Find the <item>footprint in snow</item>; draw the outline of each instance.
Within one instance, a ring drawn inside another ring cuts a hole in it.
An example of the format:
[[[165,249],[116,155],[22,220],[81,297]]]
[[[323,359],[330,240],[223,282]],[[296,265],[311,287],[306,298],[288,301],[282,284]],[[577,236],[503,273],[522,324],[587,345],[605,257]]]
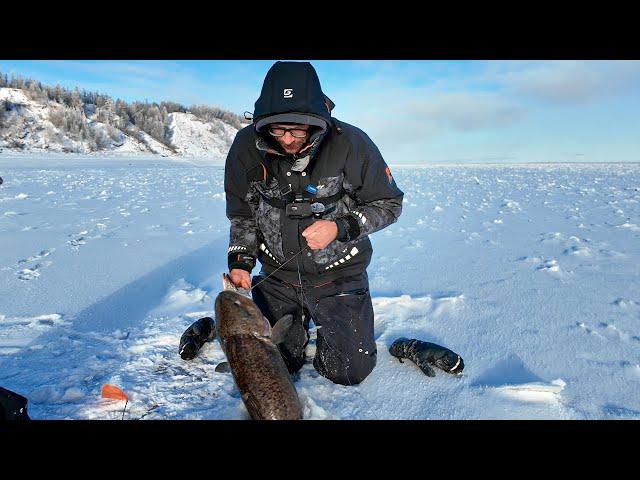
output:
[[[87,239],[86,235],[89,233],[86,229],[76,234],[69,234],[68,237],[71,237],[71,240],[67,241],[67,244],[71,246],[71,248],[77,251],[79,247],[87,243]]]
[[[550,259],[539,265],[535,270],[546,273],[556,278],[563,278],[566,274],[561,268],[557,260],[555,259]]]
[[[542,258],[537,256],[522,256],[517,259],[517,261],[528,263],[537,263],[542,262]]]
[[[48,249],[40,251],[38,254],[29,257],[25,259],[18,260],[18,264],[22,264],[30,262],[35,261],[48,256],[56,250],[53,247],[52,249]]]
[[[591,251],[588,247],[584,247],[572,246],[571,247],[564,250],[562,254],[569,255],[573,255],[575,256],[587,258],[593,256]]]
[[[78,250],[80,245],[85,245],[86,243],[85,237],[78,237],[67,242],[73,249]]]
[[[629,299],[622,298],[618,298],[612,303],[622,310],[626,312],[635,313],[640,314],[640,303],[634,301]]]
[[[640,342],[640,336],[629,333],[621,329],[612,323],[601,322],[596,326],[590,326],[582,322],[577,322],[576,325],[587,333],[596,337],[613,341],[620,341],[625,343],[634,342]]]
[[[563,240],[565,240],[565,236],[562,233],[558,232],[552,232],[548,233],[545,233],[540,235],[541,237],[540,242],[543,243],[557,243]]]
[[[32,280],[37,278],[41,275],[40,270],[44,267],[46,267],[52,264],[52,262],[45,262],[43,263],[39,263],[31,268],[26,268],[21,270],[17,272],[18,277],[20,280],[27,281]]]

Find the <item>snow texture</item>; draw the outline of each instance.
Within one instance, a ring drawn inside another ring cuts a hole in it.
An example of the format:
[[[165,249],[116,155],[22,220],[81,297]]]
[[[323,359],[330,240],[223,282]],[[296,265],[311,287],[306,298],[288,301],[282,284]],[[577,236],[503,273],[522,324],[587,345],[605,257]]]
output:
[[[640,166],[635,164],[567,165],[534,164],[506,166],[433,166],[425,168],[392,168],[394,177],[405,194],[404,212],[397,223],[372,236],[375,252],[369,271],[374,306],[378,364],[364,383],[353,387],[335,385],[315,372],[310,359],[294,378],[307,419],[640,419]],[[214,303],[226,265],[228,231],[223,190],[223,169],[168,159],[156,159],[0,156],[0,242],[0,385],[27,396],[33,419],[121,419],[123,402],[100,399],[101,384],[110,383],[123,388],[131,396],[124,419],[247,419],[247,414],[231,375],[214,370],[225,358],[217,340],[204,346],[198,358],[186,362],[178,356],[179,335],[197,318],[214,315]],[[428,378],[411,362],[398,363],[387,351],[397,337],[416,338],[446,346],[465,358],[464,375],[454,377],[438,370],[436,377]],[[307,353],[314,354],[315,326]]]

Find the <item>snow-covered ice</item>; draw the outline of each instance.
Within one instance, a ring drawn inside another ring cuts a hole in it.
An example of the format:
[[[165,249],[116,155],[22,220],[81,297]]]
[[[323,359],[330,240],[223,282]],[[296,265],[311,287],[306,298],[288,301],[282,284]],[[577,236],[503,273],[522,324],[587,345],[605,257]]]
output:
[[[394,177],[405,194],[404,213],[397,223],[372,236],[375,253],[368,271],[376,317],[377,367],[363,383],[354,387],[336,386],[316,373],[310,361],[293,377],[308,419],[640,419],[640,165],[634,164],[515,165],[392,167]],[[230,374],[214,371],[225,358],[217,341],[206,345],[196,359],[183,362],[177,352],[180,335],[196,318],[214,315],[214,302],[226,264],[228,224],[225,214],[222,167],[171,159],[0,155],[0,299],[0,385],[27,396],[33,419],[120,419],[123,403],[99,398],[104,382],[121,386],[131,397],[124,419],[243,419],[248,417]],[[465,360],[464,375],[427,377],[411,362],[400,363],[387,352],[390,343],[402,336],[438,343],[458,352]],[[315,327],[307,353],[314,352]]]

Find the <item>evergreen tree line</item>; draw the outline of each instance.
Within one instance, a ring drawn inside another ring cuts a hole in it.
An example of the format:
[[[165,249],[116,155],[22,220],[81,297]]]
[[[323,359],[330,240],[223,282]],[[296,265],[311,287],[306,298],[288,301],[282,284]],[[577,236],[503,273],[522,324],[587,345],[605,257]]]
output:
[[[246,121],[242,116],[218,108],[205,105],[195,105],[188,108],[176,102],[142,102],[138,101],[130,103],[120,99],[113,100],[110,96],[77,88],[70,90],[58,85],[54,87],[44,85],[38,81],[20,76],[8,76],[0,71],[0,87],[22,89],[31,100],[43,103],[55,102],[60,105],[51,109],[50,120],[54,125],[74,140],[88,141],[91,148],[100,149],[108,147],[111,142],[118,142],[122,140],[121,131],[138,139],[142,137],[141,131],[168,147],[174,149],[168,140],[169,128],[169,114],[174,112],[191,113],[203,122],[219,120],[239,129],[246,125]],[[7,113],[12,107],[6,101],[4,108],[0,108],[0,127],[8,128],[6,124]],[[89,116],[106,125],[106,129],[102,128],[92,128],[88,120]]]

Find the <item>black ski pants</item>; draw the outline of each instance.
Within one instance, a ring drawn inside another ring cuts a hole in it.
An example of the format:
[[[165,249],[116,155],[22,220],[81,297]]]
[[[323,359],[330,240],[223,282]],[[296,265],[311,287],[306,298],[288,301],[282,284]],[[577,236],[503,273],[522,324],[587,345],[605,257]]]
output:
[[[278,346],[287,366],[292,373],[300,369],[304,363],[306,346],[309,339],[309,320],[312,319],[317,328],[316,352],[313,362],[315,369],[323,376],[338,384],[347,385],[354,385],[363,381],[375,367],[377,354],[374,336],[374,317],[368,282],[368,277],[366,271],[361,274],[338,279],[319,285],[311,285],[302,278],[302,285],[292,284],[272,277],[266,278],[264,272],[252,278],[253,286],[261,282],[253,291],[253,299],[273,327],[278,320],[290,314],[294,317],[290,332]]]

